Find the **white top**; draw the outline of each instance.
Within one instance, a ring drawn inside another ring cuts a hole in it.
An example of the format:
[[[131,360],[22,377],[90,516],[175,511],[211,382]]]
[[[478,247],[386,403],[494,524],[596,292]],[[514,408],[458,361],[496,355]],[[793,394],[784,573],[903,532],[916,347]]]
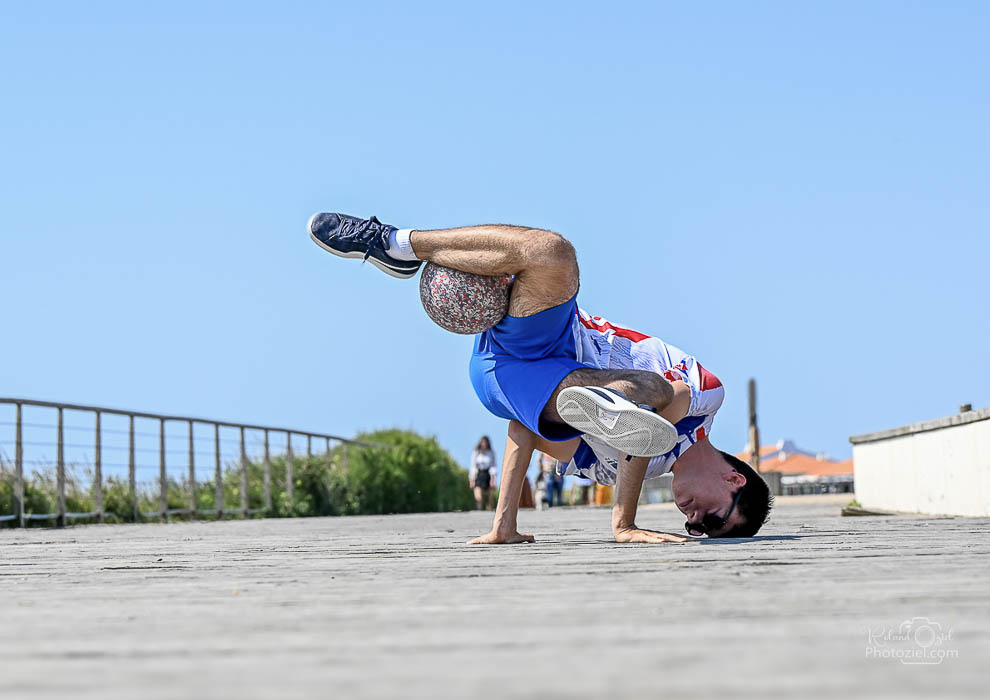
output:
[[[659,339],[610,323],[605,319],[578,309],[572,326],[577,350],[577,360],[587,366],[602,369],[634,369],[654,371],[670,381],[683,380],[692,392],[687,415],[675,425],[679,434],[678,442],[670,452],[650,459],[645,478],[653,478],[669,472],[682,452],[710,433],[714,417],[724,398],[724,388],[718,378],[704,367],[691,355]],[[602,484],[615,484],[619,458],[625,459],[615,449],[589,436],[582,436],[583,444],[569,464],[558,464],[558,473],[591,478]]]
[[[471,465],[469,473],[469,480],[475,481],[479,469],[485,469],[490,470],[490,477],[494,483],[496,458],[493,450],[481,451],[475,449],[472,454]]]

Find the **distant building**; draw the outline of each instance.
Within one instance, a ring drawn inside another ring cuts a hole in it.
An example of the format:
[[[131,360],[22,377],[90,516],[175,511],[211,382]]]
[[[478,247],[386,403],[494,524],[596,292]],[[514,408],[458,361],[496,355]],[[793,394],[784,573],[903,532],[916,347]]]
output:
[[[781,439],[776,444],[760,446],[760,472],[780,472],[781,494],[786,495],[829,493],[851,493],[853,489],[853,459],[838,461],[829,459],[825,453],[811,451],[800,448],[793,441]],[[749,457],[748,450],[735,455],[746,462]]]

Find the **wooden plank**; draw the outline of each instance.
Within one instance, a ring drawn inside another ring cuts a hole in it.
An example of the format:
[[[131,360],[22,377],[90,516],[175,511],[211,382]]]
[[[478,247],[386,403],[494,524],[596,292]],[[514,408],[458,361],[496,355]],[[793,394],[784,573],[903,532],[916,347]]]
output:
[[[240,507],[242,517],[248,517],[249,503],[248,462],[245,445],[245,428],[241,426],[240,431]]]
[[[217,519],[221,521],[224,517],[224,495],[221,459],[220,424],[214,422],[215,434],[215,507],[217,513]]]
[[[271,472],[271,467],[269,441],[269,432],[266,428],[264,432],[264,507],[266,512],[271,513],[272,509]]]
[[[56,475],[56,527],[64,527],[66,523],[65,515],[66,511],[64,449],[64,422],[63,407],[58,407],[57,412],[57,452]]]
[[[132,521],[137,522],[140,517],[139,507],[136,489],[136,473],[135,450],[135,418],[132,414],[129,418],[128,441],[128,486],[132,509]]]
[[[72,696],[73,700],[105,700],[151,694],[148,679],[164,678],[162,697],[433,699],[566,698],[573,700],[728,697],[753,695],[820,700],[835,698],[983,698],[990,650],[990,552],[985,519],[840,518],[841,498],[782,497],[760,538],[675,545],[618,545],[611,540],[606,511],[592,507],[520,512],[520,530],[537,536],[534,545],[466,547],[463,542],[491,527],[491,512],[179,523],[167,527],[112,525],[57,531],[39,528],[5,532],[0,541],[0,616],[8,630],[31,633],[0,635],[0,656],[5,659],[3,684],[17,700]],[[893,658],[869,658],[870,637],[921,615],[952,636],[931,649],[959,652],[938,665],[908,666]],[[672,505],[642,507],[637,522],[644,527],[677,532],[684,519]],[[272,630],[291,630],[292,645]],[[581,667],[559,663],[592,658]],[[51,673],[53,655],[65,661]]]
[[[192,518],[197,518],[197,488],[195,470],[195,447],[194,424],[191,420],[188,423],[188,482],[190,491],[188,508]]]
[[[94,451],[95,455],[94,466],[94,504],[97,515],[97,522],[102,523],[105,521],[104,510],[102,467],[102,444],[101,411],[95,411],[95,442]]]
[[[285,465],[286,495],[287,502],[291,513],[292,505],[294,501],[294,471],[293,464],[294,458],[292,446],[292,434],[287,432],[286,435],[287,445]]]
[[[15,513],[17,517],[19,527],[25,527],[25,511],[24,498],[25,490],[23,465],[22,404],[16,404],[15,435]]]
[[[167,485],[166,449],[165,448],[165,418],[159,420],[159,478],[160,484],[159,505],[160,517],[163,522],[167,522],[168,516]]]

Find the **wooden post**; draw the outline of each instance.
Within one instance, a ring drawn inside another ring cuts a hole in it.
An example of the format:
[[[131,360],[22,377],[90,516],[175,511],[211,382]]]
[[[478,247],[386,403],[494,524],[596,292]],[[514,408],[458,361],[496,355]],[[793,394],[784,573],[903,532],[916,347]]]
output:
[[[16,406],[15,458],[15,507],[19,525],[22,529],[25,525],[24,488],[23,453],[22,428],[22,406],[19,402]]]
[[[188,478],[190,491],[189,500],[189,506],[190,516],[195,520],[197,512],[197,487],[195,473],[195,451],[194,428],[193,421],[188,421],[189,433],[189,441]]]
[[[293,505],[294,491],[293,454],[291,440],[291,433],[286,432],[287,444],[285,467],[286,497],[290,514],[292,513]]]
[[[342,469],[346,472],[348,468],[349,464],[349,444],[345,442],[342,445]]]
[[[330,438],[326,438],[325,443],[325,453],[329,458],[329,456],[331,452],[331,447]]]
[[[165,423],[164,419],[159,419],[160,424],[159,467],[160,491],[160,516],[163,522],[166,522],[168,517],[167,482],[165,448]]]
[[[312,437],[311,435],[307,435],[307,456],[310,457],[312,456]]]
[[[221,452],[219,424],[214,423],[215,431],[215,504],[217,512],[217,519],[222,520],[224,516],[224,494],[221,463]]]
[[[750,378],[748,385],[749,423],[749,444],[750,456],[749,463],[758,474],[760,471],[760,444],[757,420],[756,397],[756,384],[755,379]]]
[[[266,428],[264,431],[264,506],[269,515],[271,514],[272,508],[271,477],[271,469],[269,439],[269,432]]]
[[[59,407],[57,410],[58,417],[57,422],[57,452],[56,497],[57,501],[56,518],[56,527],[60,528],[65,526],[66,522],[65,514],[66,510],[65,489],[64,448],[63,408]]]
[[[129,414],[129,450],[128,473],[129,494],[132,507],[132,518],[133,522],[138,522],[139,516],[139,511],[136,489],[135,441],[134,416]]]
[[[245,446],[245,429],[242,425],[240,428],[240,468],[241,495],[240,499],[241,505],[242,517],[248,517],[249,506],[248,489],[248,464]]]
[[[100,524],[104,522],[104,504],[102,482],[102,462],[101,411],[95,411],[95,462],[94,469],[95,505],[97,513],[97,520]]]

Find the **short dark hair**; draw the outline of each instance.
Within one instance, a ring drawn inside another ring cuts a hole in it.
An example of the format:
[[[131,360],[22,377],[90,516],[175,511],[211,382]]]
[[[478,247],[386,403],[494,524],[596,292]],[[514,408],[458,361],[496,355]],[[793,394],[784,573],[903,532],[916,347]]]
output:
[[[722,534],[718,537],[751,537],[755,535],[769,518],[769,514],[774,504],[774,499],[767,484],[762,478],[750,465],[733,455],[720,451],[727,463],[737,472],[746,477],[746,484],[741,488],[742,492],[737,505],[737,509],[745,517],[745,521]]]

